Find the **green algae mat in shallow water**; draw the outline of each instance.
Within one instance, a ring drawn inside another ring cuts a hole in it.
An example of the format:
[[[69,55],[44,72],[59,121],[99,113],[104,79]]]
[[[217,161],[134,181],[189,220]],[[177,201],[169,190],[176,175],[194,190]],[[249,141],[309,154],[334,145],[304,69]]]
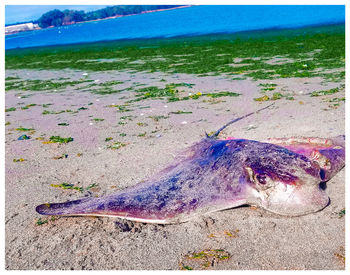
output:
[[[345,25],[333,25],[287,30],[275,30],[242,34],[213,35],[183,38],[161,39],[154,39],[138,41],[116,41],[87,44],[46,47],[31,49],[21,49],[7,50],[5,56],[5,63],[6,69],[32,69],[55,70],[69,69],[87,71],[129,70],[143,72],[158,72],[194,74],[202,76],[225,74],[234,77],[260,79],[269,79],[299,77],[312,77],[319,76],[334,81],[345,80]],[[7,89],[20,85],[24,89],[32,89],[32,84],[37,89],[46,88],[46,84],[52,89],[56,85],[75,85],[76,83],[63,82],[57,83],[30,83],[26,85],[15,79],[7,81]],[[160,91],[149,90],[140,91],[140,97],[152,97]],[[102,89],[101,93],[112,93],[121,91],[111,89],[110,84],[99,88],[108,88],[106,92]],[[97,59],[109,60],[109,62],[82,62],[82,60],[99,60]],[[164,89],[164,93],[172,92]],[[189,84],[186,88],[192,88]],[[175,91],[177,87],[172,87]]]

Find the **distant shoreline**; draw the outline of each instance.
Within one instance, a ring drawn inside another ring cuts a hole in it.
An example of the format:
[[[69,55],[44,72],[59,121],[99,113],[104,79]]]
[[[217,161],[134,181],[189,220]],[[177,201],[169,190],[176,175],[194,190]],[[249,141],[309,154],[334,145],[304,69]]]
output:
[[[117,15],[109,17],[91,20],[86,21],[82,21],[71,23],[65,24],[59,27],[72,25],[98,21],[105,20],[113,19],[118,18],[132,16],[149,13],[159,12],[173,10],[178,9],[191,7],[196,5],[185,5],[181,6],[172,8],[164,9],[151,10],[147,11],[143,11],[139,13],[135,14],[123,15]],[[22,32],[32,31],[37,30],[53,28],[57,28],[54,26],[50,26],[46,28],[41,28],[39,27],[34,29],[19,31],[9,33],[5,33],[5,36],[16,34]],[[21,23],[21,24],[25,24],[30,22],[26,22],[25,23]],[[12,25],[13,26],[17,24]]]
[[[123,15],[117,15],[109,17],[99,19],[84,21],[69,24],[61,25],[64,26],[76,24],[82,23],[93,22],[97,21],[113,19],[122,17],[126,17],[131,16],[143,14],[157,12],[173,10],[177,9],[186,8],[194,6],[195,5],[185,5],[183,6],[176,7],[172,8],[164,9],[151,10],[147,11],[143,11],[139,13],[135,14]],[[49,26],[52,27],[54,26]]]

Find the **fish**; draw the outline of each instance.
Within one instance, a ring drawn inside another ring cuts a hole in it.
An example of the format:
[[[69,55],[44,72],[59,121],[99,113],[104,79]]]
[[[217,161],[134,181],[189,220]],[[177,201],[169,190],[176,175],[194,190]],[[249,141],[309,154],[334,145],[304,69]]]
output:
[[[244,205],[256,206],[277,214],[287,216],[298,216],[313,213],[324,209],[330,201],[323,184],[329,180],[345,166],[345,135],[329,138],[307,137],[271,138],[265,141],[260,141],[238,138],[217,139],[219,133],[230,124],[269,107],[264,108],[233,120],[222,127],[214,134],[208,135],[200,141],[194,144],[176,157],[173,163],[150,178],[135,185],[103,197],[86,197],[76,200],[59,203],[45,203],[35,207],[38,213],[44,215],[79,216],[107,216],[145,223],[170,224],[186,222],[196,217],[217,211],[233,208]]]

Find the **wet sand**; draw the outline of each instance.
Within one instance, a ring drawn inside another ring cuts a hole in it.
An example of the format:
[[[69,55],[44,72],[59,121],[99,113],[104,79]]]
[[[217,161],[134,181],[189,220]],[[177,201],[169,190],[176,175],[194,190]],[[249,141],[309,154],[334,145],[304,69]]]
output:
[[[328,182],[326,191],[330,198],[330,205],[320,212],[299,217],[286,217],[273,214],[258,208],[245,206],[204,215],[186,223],[171,225],[158,225],[124,221],[118,218],[96,217],[57,217],[53,219],[37,214],[34,207],[45,202],[60,202],[80,198],[86,195],[102,196],[138,183],[170,164],[178,153],[204,137],[204,132],[213,132],[232,119],[266,106],[271,102],[257,102],[252,99],[262,96],[260,83],[267,83],[271,81],[233,80],[225,76],[202,77],[180,74],[113,72],[89,73],[87,78],[100,81],[119,80],[124,82],[119,88],[129,87],[134,83],[163,86],[167,83],[194,83],[193,88],[184,87],[184,96],[188,93],[228,91],[240,93],[238,97],[201,98],[194,100],[171,102],[149,99],[132,103],[128,112],[118,112],[117,108],[108,105],[122,104],[135,97],[132,90],[109,95],[100,95],[70,87],[62,91],[6,91],[6,108],[16,107],[16,111],[6,112],[5,140],[6,146],[6,211],[5,215],[6,243],[6,270],[103,269],[164,269],[168,270],[189,269],[344,269],[345,227],[345,218],[339,214],[345,207],[344,169]],[[310,97],[311,92],[339,87],[339,83],[324,83],[321,78],[271,79],[277,86],[275,92],[293,93],[294,100],[279,99],[274,101],[274,106],[229,126],[220,136],[252,139],[261,141],[271,137],[305,136],[310,137],[333,137],[345,133],[345,113],[344,101],[335,106],[330,99],[345,97],[344,88],[332,95]],[[26,79],[50,79],[64,77],[74,80],[81,78],[84,72],[67,70],[52,71],[7,70],[5,76],[16,76]],[[42,143],[49,140],[50,136],[71,137],[75,140],[66,144]],[[85,189],[82,193],[78,190],[52,187],[66,182]],[[107,147],[117,141],[126,145],[118,149],[111,149]],[[73,110],[69,112],[43,115],[44,110],[56,111]],[[19,132],[17,127],[32,128],[35,131]],[[32,137],[28,140],[17,140],[22,133]],[[179,110],[193,112],[188,114],[172,114]],[[37,104],[27,109],[20,108],[29,104]],[[200,255],[194,260],[190,255]],[[66,122],[69,126],[58,126]],[[45,108],[42,104],[52,104]],[[25,161],[13,162],[21,158]]]

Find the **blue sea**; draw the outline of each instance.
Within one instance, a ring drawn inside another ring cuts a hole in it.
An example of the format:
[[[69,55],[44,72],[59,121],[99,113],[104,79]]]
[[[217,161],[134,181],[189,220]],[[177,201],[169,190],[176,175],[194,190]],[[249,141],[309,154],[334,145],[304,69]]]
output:
[[[295,28],[313,25],[324,25],[345,23],[345,5],[316,5],[295,6],[287,5],[275,6],[251,5],[247,6],[237,5],[214,5],[208,6],[204,5],[136,15],[112,19],[82,23],[72,25],[26,32],[5,36],[5,49],[24,48],[38,46],[60,45],[78,43],[83,43],[112,40],[183,36],[193,36],[206,34],[227,33],[278,28]]]

